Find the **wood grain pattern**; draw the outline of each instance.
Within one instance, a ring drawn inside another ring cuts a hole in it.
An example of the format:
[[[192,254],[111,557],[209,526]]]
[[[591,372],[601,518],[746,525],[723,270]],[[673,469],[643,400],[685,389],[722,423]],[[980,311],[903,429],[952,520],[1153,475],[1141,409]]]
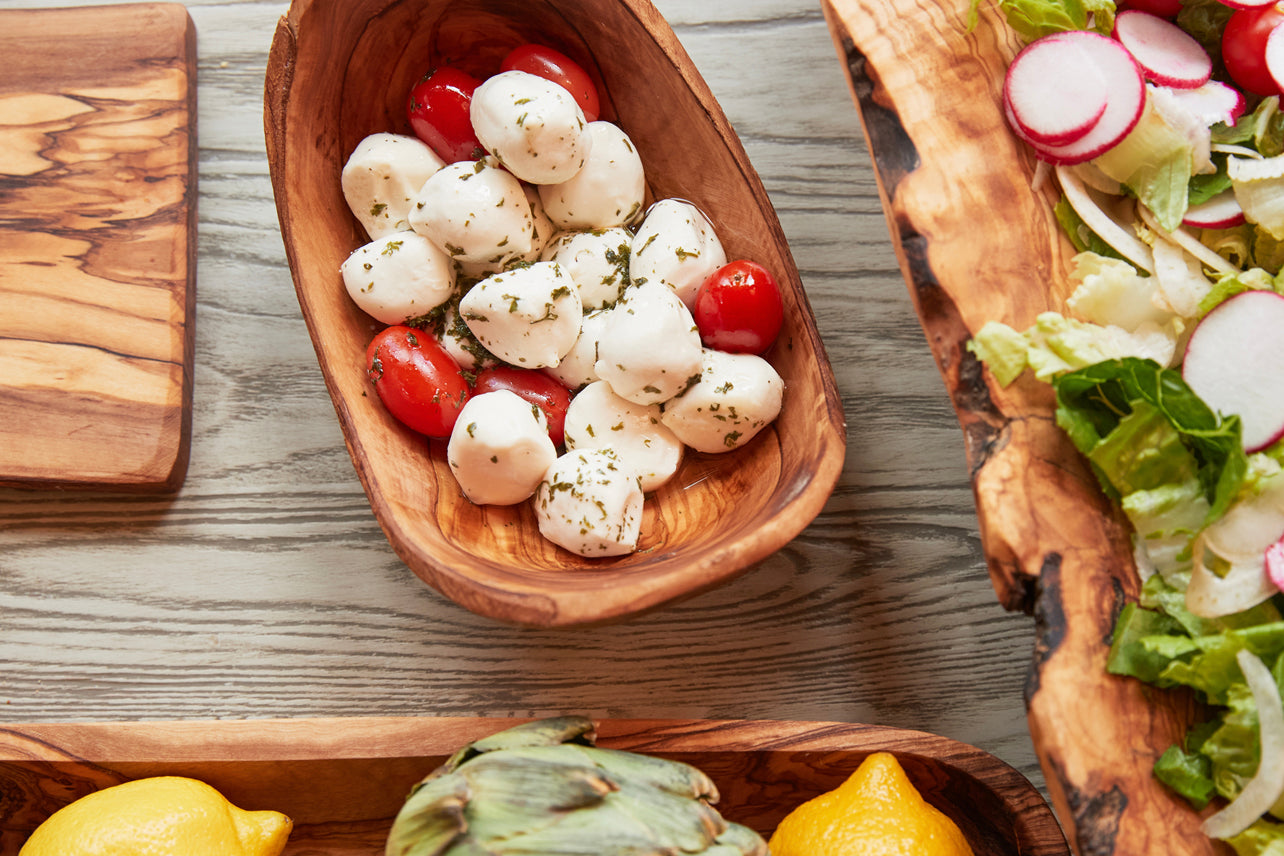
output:
[[[469,609],[514,623],[543,626],[596,623],[633,615],[725,582],[788,542],[817,515],[837,480],[845,451],[845,427],[834,379],[794,263],[773,208],[735,133],[666,22],[646,0],[613,3],[579,0],[444,3],[439,0],[296,0],[276,31],[266,84],[266,137],[279,215],[299,299],[357,471],[394,549],[421,578]],[[406,132],[403,95],[433,62],[445,58],[481,77],[495,72],[507,49],[526,41],[544,41],[577,58],[600,81],[604,116],[626,130],[645,164],[649,201],[669,196],[692,200],[712,218],[729,258],[752,257],[776,273],[784,291],[786,323],[768,357],[786,383],[785,403],[778,419],[745,447],[727,455],[688,454],[678,474],[646,503],[638,552],[614,560],[583,559],[540,537],[531,505],[476,507],[462,495],[446,463],[444,442],[426,442],[397,423],[370,393],[363,371],[366,346],[378,326],[348,299],[337,272],[345,256],[364,241],[342,198],[337,177],[347,155],[365,135],[377,131]]]
[[[178,488],[186,472],[190,445],[195,271],[195,37],[190,16],[178,4],[141,4],[87,9],[0,10],[0,483],[44,487],[102,487],[166,491]]]
[[[391,821],[413,785],[462,745],[515,724],[510,718],[420,718],[362,718],[214,723],[188,722],[0,726],[0,793],[5,794],[0,823],[0,856],[14,856],[30,831],[56,808],[95,790],[148,775],[183,775],[209,782],[241,808],[282,810],[295,822],[286,855],[381,854]],[[976,852],[988,856],[1062,856],[1069,853],[1064,836],[1039,792],[1013,768],[976,748],[938,736],[895,728],[835,723],[607,719],[597,723],[598,745],[681,760],[708,773],[719,789],[719,812],[768,836],[791,807],[839,785],[871,751],[893,752],[921,793],[958,823]]]
[[[257,0],[189,0],[199,37],[200,137],[200,278],[191,464],[181,492],[156,496],[0,489],[0,720],[8,723],[416,716],[541,716],[579,710],[597,717],[797,719],[877,723],[943,734],[991,752],[1043,787],[1023,701],[1035,639],[1034,620],[1001,608],[987,575],[960,430],[893,253],[869,153],[819,4],[794,0],[655,0],[735,128],[779,215],[835,372],[849,431],[843,473],[821,513],[799,536],[733,581],[686,601],[609,626],[535,629],[506,625],[468,611],[426,585],[392,552],[355,474],[295,295],[274,207],[262,132],[263,79],[271,36],[286,3]],[[24,6],[63,6],[69,0],[21,0]]]
[[[1067,263],[1074,251],[1053,219],[1051,182],[1035,191],[1033,157],[1007,129],[999,97],[1005,67],[1020,45],[997,13],[983,15],[974,32],[966,31],[967,3],[827,0],[825,8],[865,126],[898,258],[964,432],[987,564],[1001,603],[1034,613],[1039,627],[1035,672],[1028,699],[1031,730],[1055,805],[1079,854],[1214,853],[1224,848],[1201,835],[1197,814],[1153,778],[1152,765],[1168,746],[1180,740],[1195,711],[1188,695],[1157,693],[1139,683],[1107,675],[1105,664],[1115,616],[1137,589],[1127,523],[1102,494],[1087,464],[1055,425],[1050,390],[1027,377],[1005,390],[996,386],[966,349],[967,340],[988,319],[1026,328],[1042,310],[1062,310],[1068,287]],[[914,63],[902,60],[912,43]]]

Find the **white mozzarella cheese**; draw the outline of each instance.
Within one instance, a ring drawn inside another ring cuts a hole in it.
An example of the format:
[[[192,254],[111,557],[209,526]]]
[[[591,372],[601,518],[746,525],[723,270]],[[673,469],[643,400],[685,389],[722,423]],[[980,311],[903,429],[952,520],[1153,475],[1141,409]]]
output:
[[[661,420],[683,443],[700,452],[721,453],[743,446],[778,416],[782,403],[785,382],[764,358],[751,354],[736,354],[706,349],[703,356],[703,367],[699,381],[681,395],[665,403]]]
[[[599,229],[624,225],[634,221],[641,214],[646,188],[642,162],[630,139],[618,126],[606,121],[596,121],[589,124],[592,143],[589,155],[583,167],[571,178],[556,184],[541,185],[539,192],[548,215],[559,228],[566,230]]]
[[[598,356],[597,345],[606,323],[608,314],[606,310],[594,310],[584,314],[581,320],[580,332],[573,346],[554,367],[545,367],[543,371],[569,389],[576,390],[599,379],[595,366]]]
[[[536,186],[528,184],[523,184],[523,189],[531,206],[533,220],[532,237],[532,249],[522,257],[522,261],[531,262],[540,260],[545,249],[557,234],[557,227],[548,216]]]
[[[453,259],[463,262],[487,262],[500,265],[509,260],[525,256],[533,246],[533,217],[530,204],[520,182],[489,157],[474,161],[463,161],[445,166],[426,181],[417,195],[409,216],[411,227],[434,242]]]
[[[727,263],[726,253],[708,218],[697,206],[684,200],[669,198],[660,200],[649,208],[634,237],[630,260],[630,277],[632,281],[660,281],[674,290],[688,307],[693,307],[696,294],[707,277]]]
[[[556,262],[564,268],[575,282],[584,308],[589,310],[609,307],[615,303],[628,282],[628,262],[633,233],[622,226],[588,231],[570,231],[557,234],[543,252],[542,259]]]
[[[533,184],[557,183],[570,179],[583,167],[593,143],[584,115],[572,95],[563,87],[536,75],[520,71],[506,71],[486,79],[472,94],[470,117],[478,142],[515,176]]]
[[[702,363],[702,348],[698,330],[690,312],[672,289],[659,281],[630,284],[616,305],[611,308],[598,344],[598,359],[594,367],[600,379],[607,380],[617,395],[639,404],[658,404],[674,397],[700,376]]]
[[[364,138],[353,151],[341,172],[341,186],[346,202],[371,239],[378,238],[390,233],[410,229],[409,217],[416,195],[426,180],[444,166],[444,162],[424,143],[416,137],[387,133],[375,133]]]
[[[534,506],[541,534],[558,545],[581,556],[598,557],[625,555],[636,550],[643,511],[643,494],[637,478],[623,466],[615,453],[609,449],[568,452],[557,459],[545,475],[536,492]]]
[[[474,285],[460,301],[459,313],[474,335],[489,351],[508,363],[525,368],[556,367],[562,358],[570,351],[579,335],[583,313],[574,283],[558,264],[551,262],[537,262],[491,276]]]
[[[662,421],[660,406],[635,404],[616,395],[605,381],[597,381],[580,390],[572,400],[565,416],[565,445],[568,450],[611,448],[627,468],[637,475],[644,493],[657,489],[675,474],[682,460],[684,445]]]
[[[412,231],[401,231],[375,240],[352,252],[340,267],[345,287],[352,300],[365,312],[385,324],[398,324],[427,314],[449,299],[454,291],[455,277],[451,260],[432,242]]]
[[[471,502],[481,505],[513,505],[524,501],[534,494],[545,473],[558,456],[548,433],[547,422],[542,410],[509,390],[501,389],[470,397],[461,409],[447,446],[448,463],[461,488]]]

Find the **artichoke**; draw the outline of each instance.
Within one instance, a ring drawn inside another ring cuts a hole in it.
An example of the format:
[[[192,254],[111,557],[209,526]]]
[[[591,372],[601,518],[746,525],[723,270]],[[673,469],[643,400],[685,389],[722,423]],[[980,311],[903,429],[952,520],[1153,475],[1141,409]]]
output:
[[[711,805],[719,800],[716,786],[704,773],[689,765],[635,753],[596,747],[592,721],[570,715],[523,724],[468,744],[414,787],[394,822],[387,841],[386,856],[677,856],[682,853],[709,856],[767,856],[767,845],[755,831],[726,821]]]

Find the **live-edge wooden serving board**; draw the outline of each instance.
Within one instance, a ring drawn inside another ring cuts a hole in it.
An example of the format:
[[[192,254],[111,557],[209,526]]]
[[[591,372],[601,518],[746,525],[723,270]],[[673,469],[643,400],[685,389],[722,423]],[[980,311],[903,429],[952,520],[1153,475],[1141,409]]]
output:
[[[1199,815],[1153,776],[1153,764],[1200,713],[1190,693],[1161,691],[1106,671],[1106,663],[1116,615],[1138,590],[1127,520],[1102,493],[1088,464],[1056,424],[1052,392],[1028,374],[1006,388],[993,382],[966,344],[988,319],[1024,329],[1043,311],[1064,311],[1073,249],[1054,217],[1055,182],[1038,182],[1034,154],[1011,133],[1003,114],[1001,92],[1006,67],[1022,43],[990,1],[982,2],[974,26],[969,26],[970,0],[821,0],[860,115],[895,251],[921,323],[962,427],[983,550],[1001,604],[1035,616],[1036,644],[1026,694],[1030,728],[1054,807],[1077,856],[1222,856],[1231,848],[1202,834]]]
[[[0,485],[162,491],[177,489],[186,474],[190,444],[195,278],[196,167],[195,28],[184,6],[170,2],[96,7],[0,10]]]

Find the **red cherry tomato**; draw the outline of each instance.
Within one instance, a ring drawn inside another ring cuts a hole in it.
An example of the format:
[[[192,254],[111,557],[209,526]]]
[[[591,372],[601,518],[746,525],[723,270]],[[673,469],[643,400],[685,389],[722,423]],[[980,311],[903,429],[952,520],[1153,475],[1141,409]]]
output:
[[[783,322],[783,306],[779,287],[770,273],[759,264],[746,260],[735,260],[710,275],[698,290],[694,303],[693,314],[703,342],[708,348],[737,353],[762,353],[775,341]]]
[[[422,78],[410,91],[406,113],[414,133],[448,163],[474,159],[482,154],[483,150],[474,133],[470,117],[471,96],[481,81],[462,71],[451,67],[440,67]]]
[[[1182,8],[1182,0],[1126,0],[1117,4],[1117,9],[1134,9],[1147,12],[1156,16],[1170,19],[1175,18]]]
[[[1263,96],[1280,94],[1280,88],[1268,70],[1265,56],[1267,39],[1274,28],[1284,21],[1284,2],[1278,2],[1267,6],[1250,9],[1238,10],[1231,15],[1224,28],[1222,39],[1222,57],[1228,73],[1236,84],[1249,92]]]
[[[583,68],[565,55],[549,47],[527,43],[512,50],[501,63],[501,71],[517,70],[537,75],[562,86],[572,94],[589,122],[597,120],[600,114],[600,102],[597,90],[591,78]]]
[[[449,436],[469,391],[468,384],[457,363],[431,335],[418,329],[396,325],[383,330],[375,336],[368,347],[366,361],[367,373],[380,399],[392,415],[412,429],[430,437],[443,438]]]
[[[539,371],[507,366],[497,366],[483,370],[478,374],[473,387],[475,394],[503,389],[509,390],[543,410],[547,420],[550,438],[557,447],[563,446],[565,417],[571,398],[569,390],[553,378]]]

